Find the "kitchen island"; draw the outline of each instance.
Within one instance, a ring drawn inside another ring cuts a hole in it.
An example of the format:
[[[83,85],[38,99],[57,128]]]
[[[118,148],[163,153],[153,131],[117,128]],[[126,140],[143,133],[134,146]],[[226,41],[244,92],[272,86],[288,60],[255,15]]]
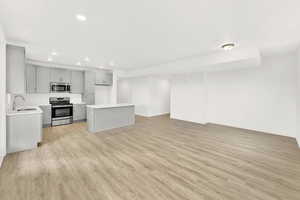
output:
[[[87,119],[88,131],[92,133],[100,132],[100,131],[127,126],[131,125],[135,123],[135,116],[134,105],[132,104],[107,104],[103,105],[88,105],[87,108]]]

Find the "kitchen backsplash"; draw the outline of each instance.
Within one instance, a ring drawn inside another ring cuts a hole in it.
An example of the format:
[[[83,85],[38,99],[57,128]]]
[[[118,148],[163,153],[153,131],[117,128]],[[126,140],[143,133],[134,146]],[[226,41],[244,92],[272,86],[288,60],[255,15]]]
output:
[[[82,101],[82,96],[81,94],[77,94],[61,93],[51,93],[49,94],[25,94],[24,96],[26,100],[26,105],[31,106],[47,104],[49,104],[49,97],[70,97],[71,103],[81,103]]]
[[[80,94],[59,93],[50,93],[48,94],[20,94],[25,98],[25,102],[20,98],[16,99],[16,106],[35,106],[49,104],[49,97],[70,97],[71,103],[81,103],[82,101],[82,95]],[[13,101],[15,94],[7,94],[7,105],[8,103],[7,109],[10,110],[12,109]]]

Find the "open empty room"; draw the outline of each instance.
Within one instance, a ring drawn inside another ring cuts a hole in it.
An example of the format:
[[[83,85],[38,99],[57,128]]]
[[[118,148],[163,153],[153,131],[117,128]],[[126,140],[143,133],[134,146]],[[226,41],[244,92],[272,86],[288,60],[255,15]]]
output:
[[[251,0],[247,1],[190,0],[186,1],[152,0],[109,1],[99,0],[46,0],[34,1],[0,0],[0,200],[300,200],[300,14],[298,1]]]

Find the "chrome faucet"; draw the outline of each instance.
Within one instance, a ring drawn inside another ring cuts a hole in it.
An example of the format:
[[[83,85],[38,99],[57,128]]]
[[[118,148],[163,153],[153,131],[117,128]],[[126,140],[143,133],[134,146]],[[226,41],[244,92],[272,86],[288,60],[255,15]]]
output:
[[[25,100],[24,96],[20,95],[16,94],[18,95],[14,95],[13,102],[13,108],[11,109],[16,110],[16,100],[17,98],[21,98],[23,101],[24,103],[25,101]]]

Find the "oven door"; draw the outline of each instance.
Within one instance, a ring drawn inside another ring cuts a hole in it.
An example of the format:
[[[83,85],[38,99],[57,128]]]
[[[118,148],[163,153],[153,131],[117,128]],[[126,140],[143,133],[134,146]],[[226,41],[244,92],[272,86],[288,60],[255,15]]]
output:
[[[65,106],[52,106],[52,119],[57,119],[72,118],[73,116],[73,107],[72,105],[70,105]]]

